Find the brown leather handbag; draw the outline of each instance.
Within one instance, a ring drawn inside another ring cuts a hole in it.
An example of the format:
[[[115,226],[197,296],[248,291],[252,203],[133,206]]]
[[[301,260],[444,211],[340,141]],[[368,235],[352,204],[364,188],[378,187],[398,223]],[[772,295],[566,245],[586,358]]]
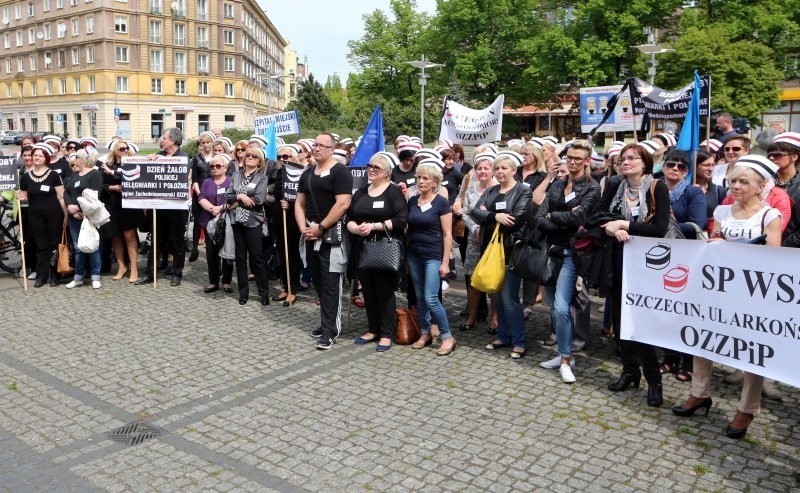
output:
[[[72,275],[74,272],[74,268],[71,262],[71,252],[67,240],[67,227],[63,228],[61,241],[58,247],[56,270],[59,275]]]
[[[395,338],[395,343],[401,345],[410,345],[419,339],[421,335],[421,332],[419,324],[418,311],[402,308],[397,308],[396,310],[397,326]]]

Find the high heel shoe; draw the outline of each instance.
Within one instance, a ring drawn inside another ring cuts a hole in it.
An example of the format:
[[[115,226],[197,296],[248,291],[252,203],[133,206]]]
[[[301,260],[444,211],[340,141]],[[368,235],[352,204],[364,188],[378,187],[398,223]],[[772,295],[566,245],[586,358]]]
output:
[[[647,400],[647,405],[650,407],[660,407],[663,403],[663,389],[661,383],[648,385]]]
[[[672,407],[671,409],[674,415],[684,417],[692,417],[698,409],[704,408],[706,417],[708,416],[709,410],[712,405],[712,400],[710,397],[708,398],[701,399],[699,403],[692,407],[684,407],[684,405],[680,405]]]
[[[288,295],[284,300],[282,304],[282,306],[287,307],[294,305],[296,303],[297,299],[296,295],[294,295],[294,299],[289,300],[289,299]]]
[[[126,269],[123,269],[116,274],[116,275],[112,277],[112,280],[120,280],[125,277],[125,276],[128,272],[128,271],[127,267]]]
[[[641,377],[641,373],[632,374],[626,373],[622,373],[617,381],[613,382],[607,386],[608,389],[615,392],[623,391],[627,389],[629,385],[633,384],[634,388],[638,389],[640,385]]]
[[[733,421],[735,422],[740,415],[742,415],[746,417],[747,424],[742,428],[737,428],[733,426],[733,422],[729,426],[726,431],[726,437],[733,439],[739,439],[743,438],[746,434],[747,430],[753,419],[753,414],[747,413],[743,413],[737,410],[737,413]]]
[[[466,331],[474,329],[476,326],[476,324],[475,323],[471,324],[463,323],[459,325],[458,329],[461,331]]]
[[[436,351],[436,355],[439,356],[446,356],[450,354],[456,349],[457,345],[457,341],[453,340],[452,344],[448,347],[447,348],[443,347],[441,347]]]

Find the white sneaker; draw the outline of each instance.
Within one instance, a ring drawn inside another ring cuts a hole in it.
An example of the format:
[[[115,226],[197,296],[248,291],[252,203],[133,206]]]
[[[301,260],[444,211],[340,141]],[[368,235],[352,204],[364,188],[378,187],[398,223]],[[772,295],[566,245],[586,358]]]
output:
[[[102,285],[101,284],[99,280],[93,280],[92,283],[92,288],[95,289],[100,289]]]
[[[575,377],[571,369],[570,365],[562,364],[559,369],[560,374],[563,382],[571,384],[576,381]]]
[[[443,280],[442,282],[442,286],[441,287],[442,291],[447,291],[449,288],[450,287],[448,282]]]
[[[71,289],[74,288],[83,284],[83,281],[76,281],[74,280],[70,282],[65,286],[67,289]]]
[[[31,272],[28,276],[28,280],[33,280],[37,279],[37,273],[35,272]]]
[[[561,365],[561,356],[557,354],[557,356],[550,360],[540,363],[540,367],[547,369],[558,369]],[[575,362],[573,357],[570,361],[570,366],[574,367]]]

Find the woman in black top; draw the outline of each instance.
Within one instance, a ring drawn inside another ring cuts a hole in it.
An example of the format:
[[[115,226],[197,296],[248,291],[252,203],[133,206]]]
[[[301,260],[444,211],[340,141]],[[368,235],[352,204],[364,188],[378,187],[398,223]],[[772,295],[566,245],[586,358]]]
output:
[[[192,250],[189,257],[189,262],[193,262],[197,260],[199,255],[199,242],[202,228],[198,219],[202,211],[198,199],[200,192],[200,186],[205,179],[211,176],[209,165],[214,155],[213,147],[216,136],[211,132],[205,131],[199,135],[197,147],[198,153],[190,160],[191,175],[192,215],[193,219],[192,238]]]
[[[68,157],[72,166],[73,174],[66,180],[64,198],[67,209],[69,229],[74,253],[75,271],[73,280],[65,286],[69,289],[83,284],[87,258],[89,262],[89,270],[93,288],[98,290],[101,286],[100,281],[101,261],[99,248],[92,253],[84,253],[78,249],[78,241],[83,219],[83,214],[77,199],[82,196],[84,190],[91,189],[99,193],[102,187],[102,177],[100,171],[95,166],[96,158],[88,154],[85,150],[81,149]]]
[[[275,237],[278,257],[282,265],[280,269],[282,292],[278,295],[272,297],[272,301],[281,301],[284,306],[291,306],[296,302],[302,263],[300,252],[300,244],[301,234],[294,217],[294,207],[299,179],[305,169],[304,164],[300,164],[301,147],[296,144],[281,146],[278,151],[278,169],[276,173],[275,196],[280,205],[271,209],[275,226]],[[287,254],[289,268],[288,279],[286,264]]]
[[[606,234],[616,239],[612,252],[613,276],[611,293],[612,322],[623,365],[622,375],[607,387],[614,392],[624,390],[632,383],[637,389],[643,373],[648,383],[647,405],[658,408],[663,402],[661,376],[658,360],[654,346],[644,343],[620,339],[620,314],[622,299],[622,269],[623,245],[632,235],[650,237],[663,237],[667,232],[671,212],[667,185],[657,180],[653,190],[654,204],[650,201],[649,192],[653,179],[653,158],[645,148],[637,144],[628,144],[620,152],[621,174],[625,177],[615,189],[609,183],[604,192],[599,209],[620,215],[625,219],[613,220],[604,225]]]
[[[546,286],[544,294],[550,307],[552,325],[555,332],[559,355],[551,360],[541,363],[542,367],[554,369],[558,367],[563,383],[574,383],[572,348],[574,328],[571,306],[576,293],[577,270],[573,260],[574,252],[572,248],[574,235],[596,209],[600,198],[600,186],[590,176],[590,159],[594,149],[588,141],[580,140],[573,142],[566,152],[567,179],[556,180],[550,187],[546,198],[539,209],[534,224],[546,232],[549,245],[554,245],[562,251],[564,260],[555,286]]]
[[[56,272],[50,261],[55,252],[60,241],[65,222],[66,207],[63,198],[64,188],[62,180],[59,174],[48,167],[50,161],[52,149],[46,144],[36,144],[32,152],[33,168],[29,173],[22,174],[20,178],[20,200],[28,200],[28,206],[26,211],[30,233],[36,240],[36,271],[37,275],[35,287],[42,287],[50,279],[51,286],[56,286],[57,282]]]
[[[382,238],[388,234],[402,242],[407,221],[407,203],[400,187],[390,182],[391,171],[400,161],[392,154],[385,152],[379,152],[372,157],[367,167],[368,179],[371,184],[356,191],[351,201],[346,224],[352,240],[351,261],[357,265],[364,242]],[[396,308],[395,289],[398,279],[398,273],[386,270],[358,269],[358,278],[361,283],[368,323],[368,331],[355,339],[356,344],[378,342],[376,349],[380,353],[390,348],[395,327],[395,312]]]
[[[553,178],[552,174],[548,176],[548,171],[542,150],[531,141],[521,147],[519,153],[523,158],[523,163],[516,171],[516,180],[531,189],[532,199],[535,195],[543,197]],[[541,287],[537,284],[523,279],[522,289],[523,303],[524,307],[523,312],[526,320],[530,317],[534,304],[541,301],[543,295]],[[539,206],[536,200],[532,200],[531,216],[536,216]]]

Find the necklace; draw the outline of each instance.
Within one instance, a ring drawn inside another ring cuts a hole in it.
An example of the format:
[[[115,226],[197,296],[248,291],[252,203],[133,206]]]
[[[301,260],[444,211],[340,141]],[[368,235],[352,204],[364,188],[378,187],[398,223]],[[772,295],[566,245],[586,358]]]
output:
[[[34,173],[34,169],[32,169],[29,173],[33,181],[38,183],[44,181],[44,179],[48,176],[51,171],[49,168],[46,168],[44,172],[40,175],[38,175]]]
[[[785,181],[781,181],[776,178],[775,179],[775,184],[780,188],[786,189],[787,188],[791,186],[796,180],[799,174],[795,173],[792,177]]]

